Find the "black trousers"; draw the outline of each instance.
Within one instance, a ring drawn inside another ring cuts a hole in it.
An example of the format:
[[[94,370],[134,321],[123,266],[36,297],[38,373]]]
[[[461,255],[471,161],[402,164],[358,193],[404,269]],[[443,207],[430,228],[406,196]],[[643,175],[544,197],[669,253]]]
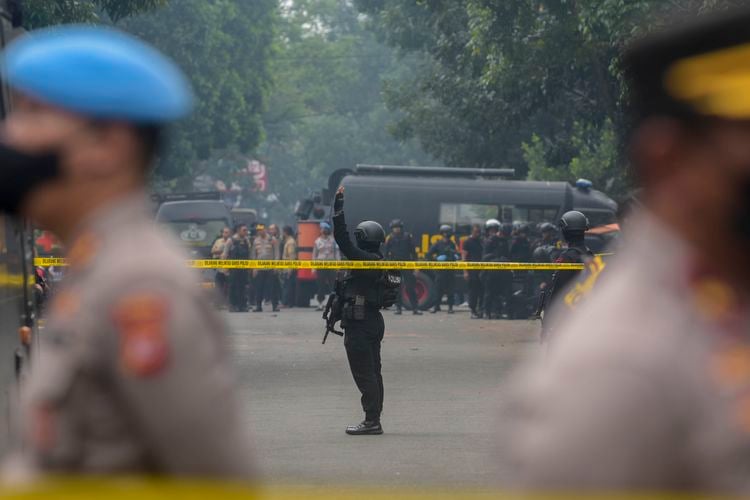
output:
[[[290,273],[283,275],[282,299],[282,303],[288,307],[292,307],[296,305],[296,285],[297,271],[292,269]]]
[[[320,269],[316,271],[317,275],[317,295],[316,297],[318,302],[323,302],[325,296],[333,291],[335,285],[336,275],[336,271],[328,269]]]
[[[412,310],[416,310],[419,308],[416,290],[416,277],[412,271],[401,271],[402,279],[402,290],[399,292],[397,302],[397,309],[401,310],[403,306],[403,290],[406,291]]]
[[[441,305],[442,298],[445,294],[447,297],[447,303],[450,308],[454,305],[455,285],[455,272],[451,270],[446,271],[437,271],[437,286],[439,295],[435,307],[437,308]]]
[[[277,276],[273,270],[259,270],[255,278],[255,285],[256,289],[255,293],[256,301],[256,307],[261,308],[267,293],[270,295],[271,301],[274,308],[278,307],[278,297]]]
[[[487,316],[496,315],[500,315],[503,311],[503,306],[510,297],[510,293],[512,289],[512,273],[509,271],[484,271],[482,280],[484,291],[484,311]]]
[[[468,289],[468,300],[471,311],[475,313],[479,312],[482,308],[483,298],[483,286],[481,278],[481,271],[468,271],[467,287]]]
[[[357,321],[351,320],[346,320],[344,326],[344,343],[352,375],[361,395],[361,404],[367,421],[379,421],[383,406],[384,391],[381,370],[381,345],[384,334],[384,323],[382,315],[378,310],[368,309],[364,320]]]
[[[220,271],[216,271],[214,280],[216,296],[216,299],[221,306],[226,305],[228,297],[228,275]]]
[[[228,280],[229,282],[229,299],[231,308],[238,311],[245,311],[247,308],[247,301],[246,290],[249,279],[248,271],[244,269],[231,269]]]

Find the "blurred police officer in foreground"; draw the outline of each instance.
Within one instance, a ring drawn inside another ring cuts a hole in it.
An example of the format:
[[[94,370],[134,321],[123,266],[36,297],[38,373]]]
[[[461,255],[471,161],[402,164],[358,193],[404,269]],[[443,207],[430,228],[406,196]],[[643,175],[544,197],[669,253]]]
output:
[[[245,477],[250,467],[248,445],[224,345],[224,327],[201,292],[177,245],[155,228],[144,189],[163,125],[189,114],[192,97],[187,81],[173,63],[139,40],[107,28],[69,27],[33,32],[12,43],[5,52],[3,76],[18,96],[4,126],[0,162],[4,171],[18,167],[29,182],[18,182],[15,201],[2,197],[5,209],[16,208],[40,227],[51,230],[65,242],[70,269],[54,298],[30,378],[24,388],[25,447],[21,461],[43,471],[91,473],[143,473]]]
[[[643,210],[632,219],[628,241],[595,291],[556,332],[547,358],[522,378],[510,415],[516,418],[501,445],[513,465],[508,474],[528,486],[548,489],[735,490],[747,491],[750,481],[750,270],[747,260],[750,249],[750,98],[750,10],[737,10],[641,40],[627,51],[624,60],[635,111],[631,145],[632,160],[642,187]]]
[[[387,238],[384,248],[386,260],[401,261],[417,261],[416,246],[413,236],[409,233],[404,232],[404,223],[399,219],[394,219],[390,225],[391,233]],[[421,315],[415,287],[416,287],[415,272],[406,270],[401,272],[403,280],[403,285],[409,298],[411,308],[414,315]],[[399,292],[395,315],[402,314],[403,294]]]
[[[428,260],[434,260],[440,262],[453,262],[460,259],[460,255],[453,240],[453,227],[444,224],[440,226],[440,230],[441,238],[437,241],[428,249],[427,256]],[[438,295],[434,306],[431,312],[436,313],[441,310],[442,297],[446,295],[448,307],[448,314],[454,314],[453,308],[455,297],[455,272],[452,270],[442,270],[436,272],[437,276],[437,283]]]
[[[347,427],[346,433],[352,435],[372,435],[384,433],[379,419],[382,413],[384,392],[381,371],[381,345],[384,334],[384,323],[377,294],[377,280],[383,275],[381,270],[352,270],[347,273],[341,294],[344,301],[342,325],[344,329],[344,343],[352,374],[356,384],[362,395],[361,401],[365,416],[364,422]],[[385,240],[385,231],[376,221],[364,221],[357,225],[354,233],[356,244],[351,241],[346,225],[344,211],[344,188],[340,187],[336,193],[333,208],[333,225],[335,241],[342,254],[349,260],[374,261],[384,259],[379,249]]]

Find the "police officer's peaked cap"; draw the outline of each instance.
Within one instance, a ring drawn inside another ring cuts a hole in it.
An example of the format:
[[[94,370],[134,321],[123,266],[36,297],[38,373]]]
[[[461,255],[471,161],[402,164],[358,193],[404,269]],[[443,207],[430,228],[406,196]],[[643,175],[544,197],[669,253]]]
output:
[[[623,66],[630,85],[632,103],[639,118],[657,114],[663,114],[685,118],[700,116],[710,116],[740,120],[750,119],[750,9],[744,8],[711,15],[701,16],[691,22],[646,37],[632,44],[624,53]]]
[[[172,61],[147,44],[129,35],[110,28],[81,26],[76,25],[34,31],[11,43],[4,52],[2,75],[9,85],[26,96],[87,116],[96,118],[121,120],[146,124],[159,124],[175,120],[188,114],[192,108],[193,96],[188,80]]]

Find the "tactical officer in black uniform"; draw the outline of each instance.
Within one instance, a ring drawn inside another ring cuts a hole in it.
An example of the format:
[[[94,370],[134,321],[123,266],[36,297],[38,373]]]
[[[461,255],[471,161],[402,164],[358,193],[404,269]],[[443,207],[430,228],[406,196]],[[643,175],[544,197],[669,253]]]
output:
[[[390,223],[391,234],[387,237],[384,249],[386,260],[399,261],[417,261],[416,246],[412,234],[404,232],[404,223],[399,219],[395,219]],[[414,315],[421,315],[416,292],[416,280],[414,272],[406,270],[401,272],[404,287],[410,302],[411,308]],[[402,314],[403,299],[402,293],[399,293],[395,314],[399,315]]]
[[[593,252],[585,245],[585,233],[589,228],[589,222],[585,215],[578,211],[569,211],[564,214],[558,223],[566,245],[555,259],[554,263],[585,263],[593,256]],[[580,271],[559,270],[554,273],[548,294],[545,300],[544,310],[550,310],[560,296]],[[542,325],[542,341],[546,340],[549,334],[551,322],[551,318],[545,314]]]
[[[427,253],[427,259],[443,262],[453,262],[460,259],[455,243],[452,241],[453,231],[452,227],[448,225],[441,225],[440,230],[442,238],[433,244],[429,249]],[[455,272],[452,270],[442,270],[437,272],[437,285],[439,294],[436,303],[431,312],[436,313],[441,310],[440,304],[444,295],[447,296],[448,314],[453,314],[454,299],[455,291]]]
[[[541,238],[535,241],[532,247],[532,252],[538,248],[543,247],[553,247],[557,246],[558,241],[557,236],[557,230],[554,225],[548,222],[544,222],[539,225],[539,230],[541,234]]]
[[[528,317],[529,310],[529,304],[533,301],[532,280],[532,276],[530,272],[525,270],[520,270],[511,272],[512,279],[511,288],[508,292],[506,300],[508,314],[513,319],[524,318]],[[519,222],[514,224],[509,253],[511,262],[524,263],[530,262],[532,255],[531,241],[529,239],[529,226],[525,223]],[[515,292],[513,286],[514,282],[520,289]]]
[[[510,260],[513,262],[529,262],[531,258],[532,252],[531,244],[528,237],[529,229],[527,224],[518,224],[514,229],[510,249]]]
[[[353,270],[348,272],[342,284],[343,288],[340,292],[344,302],[341,324],[344,329],[344,343],[352,374],[356,384],[362,395],[361,400],[366,419],[360,424],[347,427],[346,433],[351,435],[382,434],[383,430],[380,421],[384,392],[381,371],[381,344],[384,334],[384,323],[377,295],[377,282],[383,272],[376,270]],[[346,226],[344,212],[344,188],[340,187],[336,193],[333,208],[334,238],[342,254],[349,260],[371,261],[384,259],[379,248],[385,240],[385,231],[376,221],[362,221],[354,231],[356,245],[351,241]]]
[[[483,292],[481,277],[481,271],[474,270],[465,271],[464,276],[467,282],[470,309],[472,319],[480,319],[482,314]],[[482,227],[478,224],[473,224],[470,236],[463,242],[462,249],[464,261],[471,262],[481,262],[483,254],[482,235]]]
[[[505,282],[511,276],[509,272],[501,271],[482,271],[482,278],[484,289],[484,317],[487,319],[499,319],[503,305],[505,286]],[[504,262],[508,260],[509,251],[507,241],[508,240],[501,235],[502,225],[497,219],[490,219],[485,223],[486,236],[483,247],[483,252],[482,261],[487,262]]]
[[[247,269],[230,269],[229,274],[229,290],[230,312],[246,312],[248,309],[248,297],[247,288],[249,281],[249,273]],[[239,224],[235,230],[235,234],[231,239],[225,250],[228,259],[239,259],[244,260],[249,259],[250,253],[250,243],[248,235],[248,228],[246,224]]]

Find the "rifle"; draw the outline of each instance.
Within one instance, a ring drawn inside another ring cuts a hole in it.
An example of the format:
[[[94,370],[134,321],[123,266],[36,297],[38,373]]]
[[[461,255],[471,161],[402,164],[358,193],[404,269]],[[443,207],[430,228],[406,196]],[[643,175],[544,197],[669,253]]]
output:
[[[340,336],[344,336],[344,333],[335,329],[335,324],[342,319],[342,313],[340,301],[338,296],[335,292],[329,295],[322,317],[326,322],[326,328],[322,343],[324,345],[330,332]]]
[[[540,317],[545,307],[547,298],[549,292],[546,288],[540,291],[536,309],[532,317],[536,319],[542,318]]]

